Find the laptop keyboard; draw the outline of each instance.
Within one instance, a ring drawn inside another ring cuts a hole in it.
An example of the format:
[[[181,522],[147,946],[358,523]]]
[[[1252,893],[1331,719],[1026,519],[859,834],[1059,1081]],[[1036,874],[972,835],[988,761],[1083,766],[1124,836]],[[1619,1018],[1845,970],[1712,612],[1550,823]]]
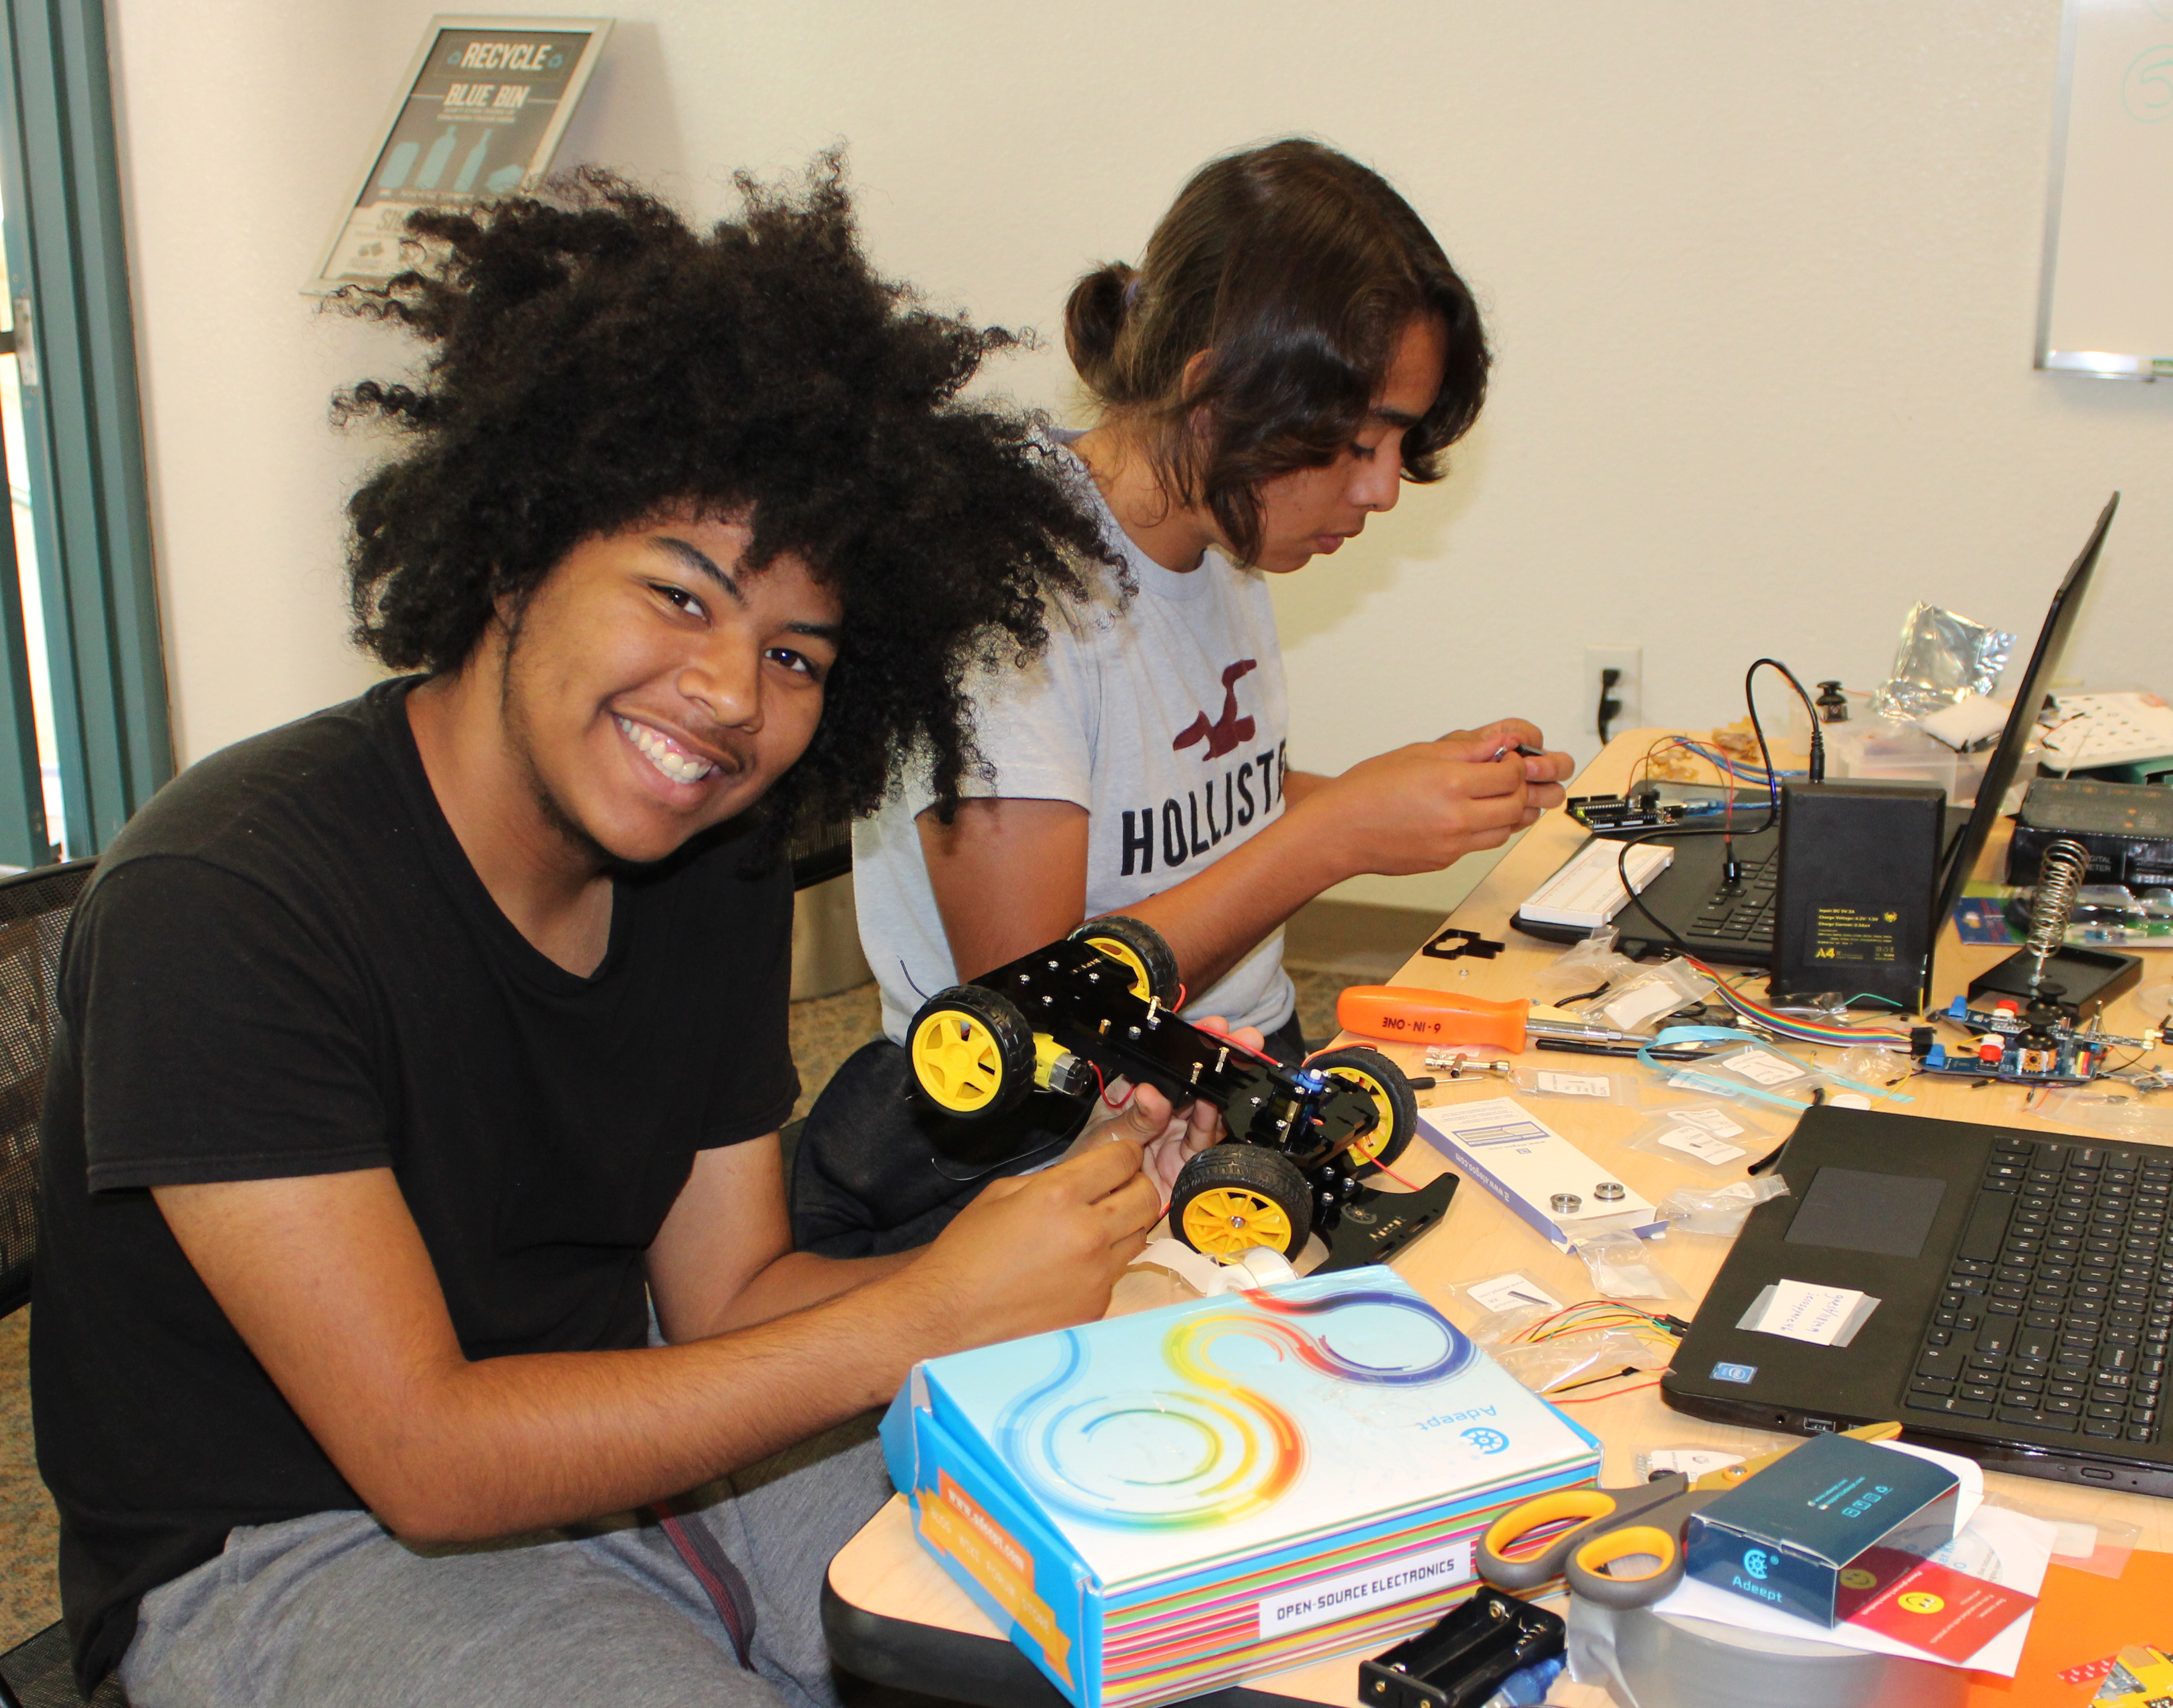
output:
[[[1777,849],[1759,860],[1744,864],[1738,883],[1723,886],[1708,897],[1704,909],[1691,925],[1690,935],[1703,939],[1770,946],[1772,937],[1772,915],[1777,869]]]
[[[2173,1324],[2173,1237],[2167,1233],[2168,1193],[2173,1193],[2173,1151],[2005,1137],[1996,1141],[1911,1383],[1911,1408],[2138,1445],[2160,1440],[2161,1386]]]

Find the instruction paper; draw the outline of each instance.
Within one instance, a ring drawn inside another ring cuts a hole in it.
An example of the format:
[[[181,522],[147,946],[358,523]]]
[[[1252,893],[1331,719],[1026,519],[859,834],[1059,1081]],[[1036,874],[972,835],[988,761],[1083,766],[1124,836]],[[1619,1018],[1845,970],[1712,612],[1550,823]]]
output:
[[[1559,1249],[1566,1252],[1574,1242],[1608,1231],[1646,1234],[1664,1227],[1652,1204],[1512,1098],[1496,1097],[1423,1112],[1420,1130],[1460,1173],[1492,1194]]]
[[[1771,1334],[1817,1345],[1844,1346],[1879,1301],[1858,1290],[1824,1286],[1783,1279],[1763,1291],[1738,1326],[1749,1330]]]

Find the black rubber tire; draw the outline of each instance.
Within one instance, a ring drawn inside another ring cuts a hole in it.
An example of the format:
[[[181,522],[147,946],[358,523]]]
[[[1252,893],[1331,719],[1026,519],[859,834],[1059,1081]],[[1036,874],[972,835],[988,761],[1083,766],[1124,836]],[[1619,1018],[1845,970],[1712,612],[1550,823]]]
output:
[[[1146,975],[1148,990],[1138,993],[1144,1000],[1150,995],[1166,1009],[1177,1007],[1182,993],[1177,962],[1164,939],[1152,926],[1133,918],[1112,915],[1088,920],[1068,935],[1072,940],[1090,941],[1099,937],[1123,945],[1138,961]]]
[[[916,1012],[907,1030],[909,1058],[914,1067],[916,1090],[925,1102],[947,1116],[965,1120],[985,1119],[1016,1108],[1033,1088],[1036,1053],[1033,1031],[1020,1010],[1005,995],[983,986],[969,984],[949,988],[928,999]],[[989,1033],[996,1046],[998,1080],[994,1096],[979,1107],[965,1108],[937,1095],[921,1080],[916,1046],[925,1021],[946,1012],[962,1014],[980,1022]]]
[[[1294,1260],[1311,1234],[1313,1208],[1312,1193],[1302,1173],[1284,1154],[1261,1146],[1227,1141],[1194,1155],[1179,1172],[1168,1214],[1172,1235],[1188,1246],[1221,1259],[1237,1255],[1247,1246],[1264,1245]],[[1205,1194],[1232,1191],[1254,1194],[1275,1206],[1287,1222],[1287,1237],[1281,1241],[1255,1239],[1217,1251],[1201,1245],[1187,1225],[1187,1211]]]
[[[1381,1088],[1388,1106],[1388,1131],[1384,1140],[1378,1127],[1361,1142],[1370,1154],[1361,1161],[1356,1145],[1350,1154],[1355,1172],[1361,1180],[1380,1173],[1383,1165],[1393,1167],[1415,1138],[1417,1123],[1416,1097],[1401,1069],[1382,1052],[1362,1047],[1347,1047],[1310,1058],[1306,1064],[1307,1070],[1335,1075],[1340,1068],[1367,1077]]]

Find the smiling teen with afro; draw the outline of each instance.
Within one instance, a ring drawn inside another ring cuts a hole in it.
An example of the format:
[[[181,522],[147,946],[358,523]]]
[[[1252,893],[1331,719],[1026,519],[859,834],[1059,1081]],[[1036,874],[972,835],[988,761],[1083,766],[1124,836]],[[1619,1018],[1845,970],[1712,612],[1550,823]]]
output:
[[[775,1135],[796,1094],[785,1026],[791,893],[774,854],[795,826],[870,808],[902,765],[925,762],[946,796],[973,764],[957,684],[971,660],[1036,647],[1044,594],[1073,590],[1097,537],[1043,474],[1026,423],[961,399],[980,360],[1009,337],[927,312],[867,267],[833,160],[792,195],[743,185],[744,213],[705,232],[607,176],[468,214],[417,216],[414,269],[342,304],[412,331],[429,351],[419,378],[354,386],[339,412],[395,429],[396,452],[353,498],[352,591],[360,640],[405,677],[197,763],[143,811],[113,845],[71,924],[43,1132],[45,1219],[32,1365],[41,1467],[61,1509],[62,1595],[85,1689],[116,1667],[137,1706],[367,1701],[739,1704],[834,1700],[816,1616],[824,1564],[887,1492],[865,1422],[917,1358],[1093,1317],[1161,1210],[1149,1175],[1215,1132],[1143,1090],[1099,1143],[1043,1174],[994,1185],[930,1247],[849,1262],[790,1250]]]

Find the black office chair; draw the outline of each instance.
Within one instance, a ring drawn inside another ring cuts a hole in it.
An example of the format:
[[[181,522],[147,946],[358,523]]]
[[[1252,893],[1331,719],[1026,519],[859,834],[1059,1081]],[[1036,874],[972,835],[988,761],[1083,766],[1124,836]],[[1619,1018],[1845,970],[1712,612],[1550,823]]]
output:
[[[13,1312],[30,1300],[32,1263],[37,1244],[39,1121],[62,943],[70,915],[95,865],[84,859],[0,880],[0,1317]],[[64,1627],[57,1621],[0,1656],[0,1702],[10,1708],[87,1708],[73,1683],[69,1643]],[[127,1708],[118,1678],[109,1678],[89,1700],[89,1708]]]

